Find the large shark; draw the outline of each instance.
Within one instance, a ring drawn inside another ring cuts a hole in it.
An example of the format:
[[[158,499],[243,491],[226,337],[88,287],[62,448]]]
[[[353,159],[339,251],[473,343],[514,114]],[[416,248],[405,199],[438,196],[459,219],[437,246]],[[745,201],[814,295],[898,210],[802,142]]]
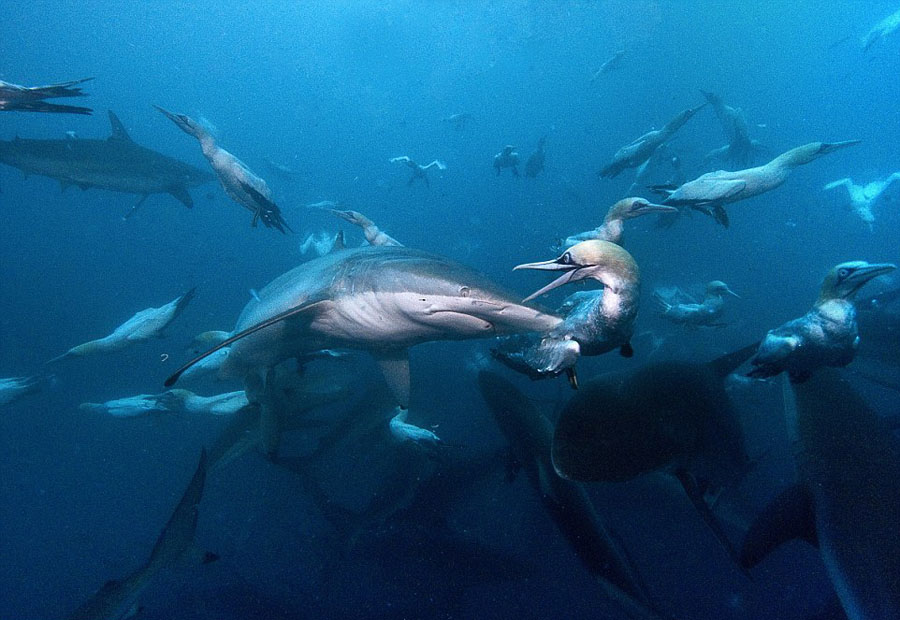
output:
[[[40,140],[16,138],[10,141],[0,141],[0,163],[21,169],[27,175],[36,174],[57,179],[63,189],[73,185],[82,189],[97,188],[139,195],[132,211],[140,206],[150,194],[169,193],[189,208],[194,204],[187,188],[215,180],[213,175],[180,161],[139,145],[132,140],[116,115],[110,111],[109,115],[112,131],[108,139],[74,139]]]
[[[207,454],[203,449],[197,468],[182,497],[159,536],[147,562],[124,579],[109,581],[95,594],[70,616],[69,620],[122,620],[137,614],[137,600],[152,579],[163,569],[171,569],[192,545],[198,518],[198,506],[202,497],[207,469]],[[213,554],[207,554],[203,559],[204,563],[217,559]]]
[[[426,341],[471,339],[524,331],[548,332],[564,323],[561,317],[519,302],[518,296],[508,293],[476,271],[442,257],[400,246],[374,246],[336,251],[303,264],[275,279],[244,307],[231,337],[187,364],[165,382],[170,387],[187,368],[222,347],[232,346],[219,374],[223,376],[246,377],[251,371],[270,368],[285,360],[321,349],[348,348],[367,350],[375,355],[400,405],[406,408],[409,398],[409,368],[407,348]]]
[[[800,482],[781,493],[757,519],[748,532],[741,555],[744,566],[753,567],[780,543],[799,537],[819,547],[826,569],[847,615],[851,620],[900,619],[900,491],[900,440],[888,420],[870,407],[836,368],[822,368],[804,383],[785,387],[785,411],[792,434],[796,437],[796,456]]]

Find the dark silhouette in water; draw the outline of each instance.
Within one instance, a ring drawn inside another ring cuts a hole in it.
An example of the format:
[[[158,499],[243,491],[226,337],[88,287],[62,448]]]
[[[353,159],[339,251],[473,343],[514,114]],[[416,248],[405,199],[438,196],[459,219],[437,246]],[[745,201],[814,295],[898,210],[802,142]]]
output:
[[[593,574],[612,585],[606,589],[620,602],[629,606],[651,606],[650,600],[636,570],[625,552],[603,524],[585,490],[578,484],[560,477],[554,471],[551,460],[552,425],[513,384],[494,372],[480,371],[478,379],[481,394],[487,403],[501,431],[509,442],[511,456],[525,472],[532,487],[539,497],[552,520],[583,564]],[[644,615],[651,615],[647,609]]]
[[[546,140],[546,136],[543,136],[539,141],[536,150],[531,154],[526,162],[525,169],[525,175],[530,178],[534,178],[544,170],[545,158],[546,157],[544,149]]]
[[[637,167],[647,161],[660,146],[671,139],[680,128],[700,109],[706,104],[697,107],[684,110],[663,127],[661,129],[648,132],[618,150],[613,157],[612,161],[598,172],[598,176],[605,178],[613,178],[626,169]]]
[[[736,484],[751,466],[744,447],[742,428],[724,388],[723,380],[750,357],[757,347],[755,343],[708,363],[686,362],[667,362],[652,364],[633,372],[602,375],[583,384],[560,414],[553,437],[552,458],[556,472],[568,480],[622,482],[653,471],[666,471],[675,476],[698,512],[725,548],[737,558],[706,501],[706,494]]]
[[[722,147],[714,150],[706,155],[706,161],[724,161],[736,166],[746,166],[750,164],[755,156],[763,150],[758,142],[750,138],[747,123],[742,110],[726,105],[720,97],[713,93],[700,90],[713,108],[719,120],[728,143]]]
[[[797,537],[817,546],[846,613],[851,620],[900,618],[900,488],[900,443],[893,427],[859,396],[839,369],[824,368],[818,371],[806,382],[785,388],[785,409],[789,425],[795,427],[799,484],[784,491],[757,519],[748,531],[741,554],[742,565],[752,568],[781,543]]]
[[[152,578],[164,569],[173,569],[178,561],[192,545],[197,525],[198,507],[202,497],[207,469],[207,454],[203,450],[196,470],[182,497],[159,536],[148,560],[145,564],[121,581],[109,581],[93,596],[70,616],[69,620],[87,620],[127,618],[137,613],[137,600]],[[203,564],[218,560],[216,555],[208,553],[203,556]]]
[[[88,115],[92,114],[92,109],[83,107],[47,103],[44,99],[53,98],[84,96],[87,94],[82,92],[80,88],[73,88],[73,86],[94,79],[86,78],[77,80],[52,85],[29,87],[17,85],[0,80],[0,111],[16,111],[54,113],[68,113]]]

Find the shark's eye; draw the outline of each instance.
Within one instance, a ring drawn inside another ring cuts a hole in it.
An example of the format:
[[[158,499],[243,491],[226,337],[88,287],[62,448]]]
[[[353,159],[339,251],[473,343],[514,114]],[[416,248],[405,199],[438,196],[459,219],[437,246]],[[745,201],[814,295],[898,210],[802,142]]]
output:
[[[840,268],[838,271],[838,277],[842,280],[849,276],[851,272],[851,270],[847,268]]]

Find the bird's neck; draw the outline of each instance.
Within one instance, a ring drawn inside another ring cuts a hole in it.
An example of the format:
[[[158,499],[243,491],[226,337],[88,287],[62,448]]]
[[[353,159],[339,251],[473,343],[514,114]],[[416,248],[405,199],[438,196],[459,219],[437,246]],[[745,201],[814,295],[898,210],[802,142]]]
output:
[[[602,225],[596,229],[597,235],[595,238],[618,244],[620,243],[624,229],[624,221],[617,217],[606,219]]]

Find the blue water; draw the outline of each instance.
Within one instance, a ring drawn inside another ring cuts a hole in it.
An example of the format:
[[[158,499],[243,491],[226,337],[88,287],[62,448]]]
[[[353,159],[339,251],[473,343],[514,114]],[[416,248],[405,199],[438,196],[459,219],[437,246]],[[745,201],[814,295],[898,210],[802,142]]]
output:
[[[705,360],[745,344],[809,308],[828,269],[842,260],[898,261],[898,186],[877,205],[871,231],[823,184],[845,176],[867,182],[899,169],[900,33],[863,52],[857,40],[878,20],[898,9],[895,2],[765,2],[740,7],[718,2],[195,2],[12,2],[0,24],[0,80],[32,85],[93,76],[85,97],[61,102],[94,107],[94,116],[3,113],[0,139],[108,136],[105,109],[115,110],[136,142],[208,170],[197,144],[151,107],[151,103],[213,122],[222,145],[267,179],[295,235],[259,227],[213,183],[194,189],[191,211],[167,195],[152,195],[133,218],[122,221],[135,198],[95,189],[60,192],[55,180],[0,167],[0,376],[48,375],[42,392],[0,409],[0,618],[64,618],[108,579],[122,578],[144,561],[192,472],[201,446],[211,444],[225,420],[185,416],[114,419],[79,411],[78,404],[162,391],[162,382],[189,354],[184,348],[196,332],[231,328],[250,293],[303,260],[298,246],[307,233],[344,229],[355,246],[360,232],[303,205],[329,198],[362,212],[402,243],[471,264],[524,296],[546,281],[535,273],[510,271],[518,263],[551,258],[553,240],[598,225],[609,205],[627,194],[634,170],[607,181],[594,175],[619,147],[701,101],[700,87],[743,109],[752,135],[772,157],[804,142],[861,139],[862,144],[803,166],[774,192],[733,206],[728,230],[697,214],[661,231],[650,216],[626,224],[626,245],[641,267],[644,293],[631,361],[612,354],[579,362],[581,376],[644,364],[652,352],[650,334],[665,335],[668,352]],[[452,563],[426,531],[346,549],[292,474],[251,453],[209,476],[196,541],[222,558],[208,567],[189,562],[160,576],[140,598],[145,618],[462,617],[620,617],[559,535],[523,476],[508,485],[497,475],[464,493],[449,519],[457,530],[522,562],[506,576]],[[625,485],[596,485],[590,489],[599,511],[624,541],[661,609],[681,618],[806,618],[835,608],[834,596],[816,551],[797,543],[784,548],[749,581],[731,565],[684,500],[663,478],[650,477]],[[412,352],[412,410],[438,425],[443,439],[459,445],[499,449],[505,443],[479,396],[474,372],[487,343],[425,343]],[[767,455],[731,508],[733,532],[794,476],[775,384],[738,393],[752,455]],[[44,362],[80,342],[103,336],[139,309],[161,305],[196,285],[197,297],[162,340],[48,369]],[[727,329],[678,330],[655,318],[649,294],[655,287],[678,285],[697,293],[711,279],[723,279],[742,299],[729,301]],[[667,148],[680,157],[688,180],[704,172],[703,155],[724,143],[719,122],[708,108],[697,113]],[[523,161],[546,134],[547,168],[536,179],[493,173],[492,158],[505,144],[517,145]],[[407,184],[408,170],[387,160],[400,155],[447,162],[447,172],[430,171],[430,186]],[[329,490],[378,484],[363,458],[347,458]],[[552,412],[569,394],[561,379],[520,386]],[[619,67],[591,82],[594,71],[619,48],[627,50]],[[289,166],[297,176],[281,178],[265,167],[264,158]],[[455,112],[473,115],[461,131],[441,120]],[[375,378],[375,367],[366,364],[354,401]],[[238,384],[207,384],[207,392],[239,388]]]

